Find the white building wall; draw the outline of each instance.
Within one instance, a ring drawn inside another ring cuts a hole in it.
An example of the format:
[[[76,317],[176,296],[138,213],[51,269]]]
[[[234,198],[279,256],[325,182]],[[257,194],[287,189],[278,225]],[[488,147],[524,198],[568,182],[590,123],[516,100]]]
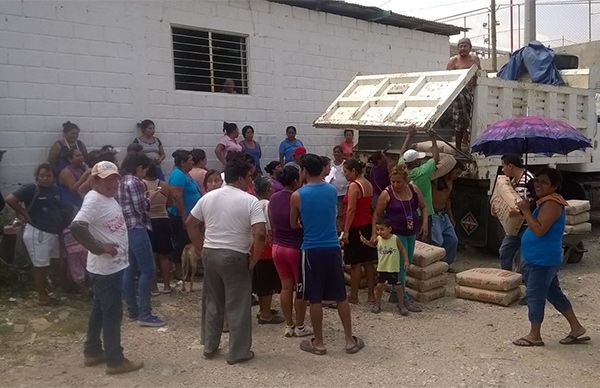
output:
[[[31,182],[34,166],[45,160],[50,145],[60,137],[61,123],[69,120],[80,125],[82,138],[89,150],[108,143],[124,149],[136,135],[135,123],[146,118],[152,119],[169,155],[176,148],[202,147],[210,157],[209,166],[216,166],[213,148],[221,135],[222,121],[236,122],[240,128],[247,124],[253,125],[263,150],[263,165],[275,158],[286,125],[295,125],[309,152],[331,155],[331,149],[342,137],[339,131],[312,128],[312,122],[342,90],[356,73],[377,73],[443,69],[448,58],[448,37],[397,28],[260,0],[184,1],[63,1],[1,0],[0,5],[0,148],[8,150],[0,166],[0,186],[5,190],[16,184]],[[174,90],[171,25],[177,25],[247,34],[250,95],[235,95]]]

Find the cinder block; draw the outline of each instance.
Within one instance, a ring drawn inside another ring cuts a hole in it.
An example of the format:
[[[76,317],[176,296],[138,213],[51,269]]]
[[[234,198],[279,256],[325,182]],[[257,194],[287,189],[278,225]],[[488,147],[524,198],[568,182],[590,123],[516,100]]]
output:
[[[56,19],[57,14],[56,9],[57,6],[55,2],[51,1],[22,1],[23,15],[27,17],[37,18],[52,19]]]
[[[106,90],[106,96],[108,102],[129,103],[133,103],[133,93],[131,89],[127,88],[110,88]]]
[[[43,98],[50,100],[71,100],[71,101],[75,100],[75,90],[73,86],[69,85],[50,84],[46,84],[40,87],[43,89]]]
[[[86,102],[74,102],[61,101],[59,104],[59,111],[62,116],[68,117],[72,117],[89,116],[90,114],[90,104],[92,103]]]
[[[58,73],[59,83],[63,84],[72,85],[82,85],[86,86],[90,84],[90,72],[85,71],[67,70],[60,70]]]
[[[24,113],[35,115],[41,115],[54,116],[59,115],[59,106],[58,102],[54,101],[44,100],[35,100],[30,99],[26,100],[25,111]],[[4,104],[0,104],[1,107]]]
[[[28,131],[25,137],[23,146],[28,147],[32,147],[49,148],[51,144],[53,144],[56,140],[56,134],[51,132],[40,132],[40,129],[36,129],[32,131]]]
[[[45,83],[58,83],[58,69],[53,69],[41,67],[23,67],[24,75],[24,79],[26,82]]]
[[[112,102],[91,102],[90,105],[90,111],[92,116],[109,117],[119,117],[119,104]]]
[[[25,140],[26,136],[24,132],[17,131],[13,131],[9,132],[0,131],[0,144],[2,145],[2,149],[11,148],[19,148],[25,146]]]
[[[90,85],[93,86],[118,87],[131,87],[132,82],[133,80],[131,75],[125,74],[108,73],[96,72],[92,72],[90,79]]]
[[[37,51],[32,50],[14,49],[8,49],[8,64],[31,66],[42,66],[42,58],[44,53]]]
[[[104,27],[100,26],[93,25],[87,24],[82,24],[74,23],[73,26],[74,35],[80,39],[93,40],[104,40]]]
[[[99,87],[75,86],[75,96],[77,100],[84,101],[106,101],[106,89]]]
[[[99,56],[77,55],[74,58],[73,64],[68,68],[72,68],[85,71],[101,71],[99,72],[105,71],[105,67],[106,58]]]
[[[20,0],[4,0],[0,2],[0,14],[5,15],[19,15],[19,16],[23,14],[23,6],[24,2]]]
[[[43,65],[48,68],[61,69],[76,69],[75,61],[77,56],[71,54],[55,53],[44,53],[43,60]]]
[[[14,82],[8,82],[8,97],[15,98],[31,98],[38,99],[43,97],[42,85],[32,83]]]
[[[46,125],[46,121],[47,121],[45,116],[27,115],[19,115],[13,114],[11,117],[11,126],[15,129],[13,130],[22,131],[25,133],[29,131],[38,131],[43,129],[47,129]]]

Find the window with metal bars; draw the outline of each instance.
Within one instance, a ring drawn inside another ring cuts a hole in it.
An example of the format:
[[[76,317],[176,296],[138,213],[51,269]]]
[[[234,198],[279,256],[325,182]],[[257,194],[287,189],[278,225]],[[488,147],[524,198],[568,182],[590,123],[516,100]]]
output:
[[[248,94],[247,65],[247,55],[246,36],[228,34],[206,30],[193,29],[171,26],[172,32],[174,63],[175,89],[210,92],[219,92],[237,94]]]

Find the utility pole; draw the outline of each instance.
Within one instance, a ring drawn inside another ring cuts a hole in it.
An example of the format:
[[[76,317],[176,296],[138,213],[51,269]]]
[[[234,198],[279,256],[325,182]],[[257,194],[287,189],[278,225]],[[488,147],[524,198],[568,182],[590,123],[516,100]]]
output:
[[[491,44],[492,52],[491,50],[492,62],[492,69],[494,72],[497,71],[497,48],[496,13],[496,0],[491,0]]]
[[[530,42],[536,39],[536,5],[535,0],[525,0],[524,4],[525,20],[524,45],[526,45]]]
[[[588,15],[588,24],[589,32],[588,30],[589,39],[590,43],[592,40],[592,1],[590,0],[588,0],[588,6],[589,10]]]

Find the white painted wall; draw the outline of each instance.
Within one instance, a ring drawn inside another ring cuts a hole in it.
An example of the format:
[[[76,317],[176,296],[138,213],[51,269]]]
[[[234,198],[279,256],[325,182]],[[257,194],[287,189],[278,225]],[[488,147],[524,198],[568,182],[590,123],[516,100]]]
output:
[[[402,29],[260,0],[184,1],[63,1],[1,0],[0,6],[0,149],[8,150],[0,167],[0,187],[5,191],[17,184],[31,182],[34,166],[45,160],[49,146],[60,137],[61,123],[70,120],[80,125],[82,139],[90,150],[107,143],[124,149],[136,135],[135,122],[145,118],[153,119],[168,153],[177,148],[203,147],[210,156],[209,166],[216,166],[213,149],[220,135],[223,120],[254,126],[263,150],[263,165],[275,158],[286,125],[294,125],[310,152],[329,154],[342,137],[339,132],[312,128],[312,122],[348,83],[355,73],[378,73],[444,69],[448,54],[448,37]],[[247,34],[250,95],[232,95],[174,90],[170,24]]]

